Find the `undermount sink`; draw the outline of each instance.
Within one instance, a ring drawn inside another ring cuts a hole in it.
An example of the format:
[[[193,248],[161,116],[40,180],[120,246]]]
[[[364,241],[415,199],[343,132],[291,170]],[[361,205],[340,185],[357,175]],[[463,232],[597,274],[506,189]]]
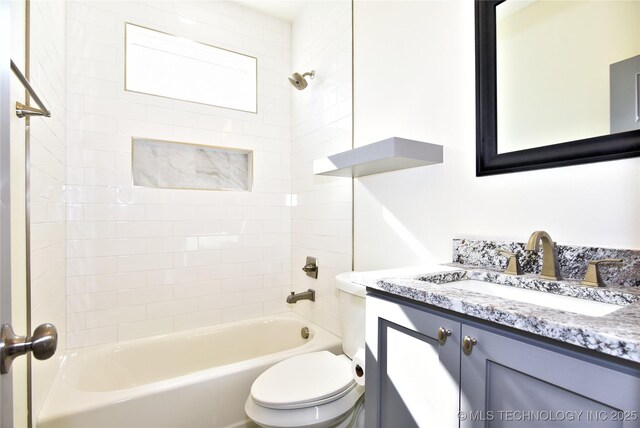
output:
[[[506,299],[569,312],[596,317],[602,317],[622,308],[624,306],[562,295],[541,291],[527,289],[506,285],[496,284],[478,280],[470,279],[446,283],[446,286],[457,289],[475,292]]]

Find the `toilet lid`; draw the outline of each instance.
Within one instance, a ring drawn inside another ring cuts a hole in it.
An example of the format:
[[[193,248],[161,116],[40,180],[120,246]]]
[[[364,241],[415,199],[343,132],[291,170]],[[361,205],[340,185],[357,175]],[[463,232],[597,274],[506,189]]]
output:
[[[350,367],[350,361],[345,355],[337,356],[327,351],[321,351],[292,357],[280,362],[265,371],[256,379],[251,388],[251,395],[255,402],[262,406],[275,409],[291,409],[307,407],[323,404],[337,399],[348,393],[355,385]]]

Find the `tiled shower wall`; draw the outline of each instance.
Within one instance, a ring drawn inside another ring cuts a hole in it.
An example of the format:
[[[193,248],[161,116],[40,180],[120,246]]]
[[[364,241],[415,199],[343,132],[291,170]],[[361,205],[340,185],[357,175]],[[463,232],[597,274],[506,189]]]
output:
[[[73,348],[181,330],[289,310],[284,300],[291,286],[291,88],[286,78],[291,72],[291,24],[229,2],[148,1],[67,2],[67,190],[67,286],[68,348]],[[258,57],[258,115],[124,91],[124,22],[130,22]],[[254,150],[254,180],[252,192],[228,192],[155,189],[131,186],[131,140],[132,136]]]
[[[43,323],[51,323],[56,326],[59,336],[58,351],[55,357],[45,361],[32,361],[32,384],[33,414],[37,415],[55,375],[65,348],[66,331],[65,294],[65,213],[64,194],[65,172],[65,97],[65,3],[40,0],[31,1],[31,37],[30,50],[31,68],[30,79],[36,90],[52,113],[50,118],[33,117],[30,122],[30,163],[31,185],[30,190],[31,218],[31,321],[32,329]]]
[[[293,69],[301,73],[315,69],[316,76],[304,91],[295,91],[292,98],[293,112],[293,134],[292,163],[293,193],[296,200],[292,216],[293,247],[292,252],[292,278],[294,290],[299,292],[311,288],[316,289],[316,302],[302,301],[292,305],[295,311],[335,333],[340,334],[337,293],[334,278],[336,274],[351,270],[352,196],[351,180],[347,178],[313,176],[313,160],[352,148],[352,86],[351,1],[340,0],[328,2],[309,2],[293,24]],[[318,257],[320,266],[318,280],[307,277],[301,270],[307,255]]]

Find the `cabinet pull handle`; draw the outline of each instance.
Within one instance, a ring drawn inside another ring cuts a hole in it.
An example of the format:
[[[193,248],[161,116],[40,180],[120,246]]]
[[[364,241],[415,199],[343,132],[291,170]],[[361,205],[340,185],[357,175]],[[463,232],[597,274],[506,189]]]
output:
[[[444,345],[447,339],[451,334],[451,330],[447,329],[443,327],[439,327],[437,333],[437,335],[438,341],[440,345]]]
[[[476,339],[469,336],[465,336],[463,339],[462,346],[463,351],[465,355],[470,355],[474,346],[478,343]]]

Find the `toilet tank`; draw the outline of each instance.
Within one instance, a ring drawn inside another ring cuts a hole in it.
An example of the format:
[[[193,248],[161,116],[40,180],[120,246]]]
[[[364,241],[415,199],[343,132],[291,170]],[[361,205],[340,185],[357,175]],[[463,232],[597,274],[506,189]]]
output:
[[[336,276],[336,286],[339,292],[339,309],[343,351],[349,358],[353,358],[359,347],[364,349],[365,343],[365,299],[366,291],[364,286],[354,283],[353,280],[355,274],[352,272],[346,272]]]

